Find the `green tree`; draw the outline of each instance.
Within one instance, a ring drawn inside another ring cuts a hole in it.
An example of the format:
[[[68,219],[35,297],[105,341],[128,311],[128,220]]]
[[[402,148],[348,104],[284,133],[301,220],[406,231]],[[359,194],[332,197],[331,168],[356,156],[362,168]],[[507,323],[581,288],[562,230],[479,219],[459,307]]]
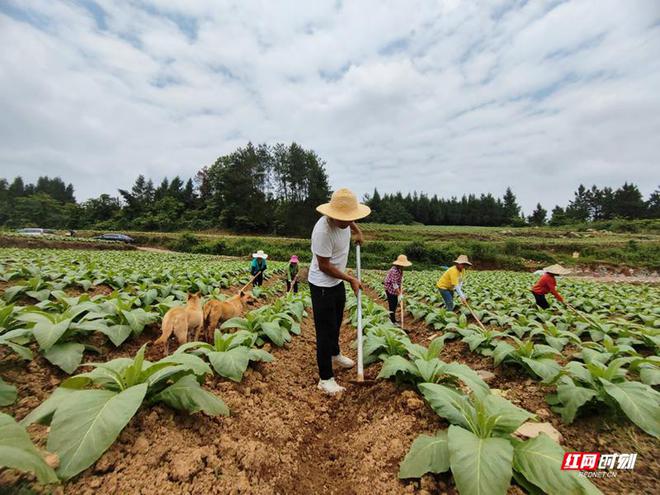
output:
[[[616,216],[632,219],[637,218],[643,218],[646,213],[646,206],[641,193],[636,185],[632,184],[626,183],[614,192],[614,212]]]
[[[550,226],[556,226],[565,225],[570,220],[566,216],[565,210],[561,206],[556,205],[553,209],[551,214],[551,218],[549,222]]]
[[[577,190],[574,194],[574,197],[565,210],[565,214],[568,219],[578,222],[585,222],[591,219],[592,199],[592,195],[590,190],[585,188],[583,184],[580,184]]]
[[[648,201],[646,202],[647,214],[648,218],[660,218],[660,187],[658,187],[649,197]]]
[[[532,213],[528,218],[529,224],[536,226],[543,226],[546,222],[547,212],[539,202],[535,209]]]
[[[520,216],[521,212],[521,208],[517,202],[517,199],[509,186],[508,186],[502,199],[503,207],[503,215],[506,222],[511,223],[515,223]]]

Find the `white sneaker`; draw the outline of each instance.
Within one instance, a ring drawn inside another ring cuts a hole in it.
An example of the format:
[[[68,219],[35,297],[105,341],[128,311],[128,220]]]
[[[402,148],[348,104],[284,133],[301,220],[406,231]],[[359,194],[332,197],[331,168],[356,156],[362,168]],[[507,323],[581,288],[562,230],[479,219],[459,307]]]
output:
[[[345,387],[343,387],[336,383],[335,378],[331,378],[327,380],[319,380],[317,388],[321,390],[328,395],[333,395],[345,391]]]
[[[332,357],[332,364],[334,365],[336,364],[343,368],[352,368],[355,364],[353,360],[341,354]]]

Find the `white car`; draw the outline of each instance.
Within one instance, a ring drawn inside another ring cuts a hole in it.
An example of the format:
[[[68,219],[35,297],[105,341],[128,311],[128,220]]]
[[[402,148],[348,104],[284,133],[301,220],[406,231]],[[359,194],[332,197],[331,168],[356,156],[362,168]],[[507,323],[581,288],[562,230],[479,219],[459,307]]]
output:
[[[25,235],[38,236],[39,236],[52,233],[52,231],[48,229],[38,228],[22,228],[24,229],[19,229],[18,228],[17,233]]]

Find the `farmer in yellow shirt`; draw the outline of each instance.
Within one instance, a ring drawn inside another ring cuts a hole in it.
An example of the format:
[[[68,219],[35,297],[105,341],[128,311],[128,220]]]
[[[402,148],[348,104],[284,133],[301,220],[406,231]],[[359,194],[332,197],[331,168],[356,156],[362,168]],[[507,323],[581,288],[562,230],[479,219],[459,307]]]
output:
[[[465,305],[466,297],[462,289],[465,273],[466,266],[473,266],[466,255],[460,255],[454,262],[454,266],[446,270],[437,282],[436,286],[439,290],[444,301],[447,310],[452,311],[454,307],[453,294],[455,290]]]

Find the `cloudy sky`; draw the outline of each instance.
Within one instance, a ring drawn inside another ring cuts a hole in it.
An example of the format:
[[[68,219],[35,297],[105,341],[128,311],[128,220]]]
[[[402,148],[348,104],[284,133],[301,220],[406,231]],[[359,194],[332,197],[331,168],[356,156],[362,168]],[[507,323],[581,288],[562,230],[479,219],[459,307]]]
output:
[[[78,200],[130,186],[139,172],[160,181],[163,176],[191,176],[204,165],[246,143],[297,142],[324,157],[333,187],[349,186],[362,195],[376,187],[381,191],[423,191],[444,196],[488,192],[501,195],[509,184],[528,213],[539,199],[546,208],[566,203],[579,183],[617,186],[632,179],[647,196],[660,182],[660,0],[496,1],[492,0],[370,1],[71,0],[0,0],[0,176],[33,180],[40,175],[57,175],[75,184]]]

